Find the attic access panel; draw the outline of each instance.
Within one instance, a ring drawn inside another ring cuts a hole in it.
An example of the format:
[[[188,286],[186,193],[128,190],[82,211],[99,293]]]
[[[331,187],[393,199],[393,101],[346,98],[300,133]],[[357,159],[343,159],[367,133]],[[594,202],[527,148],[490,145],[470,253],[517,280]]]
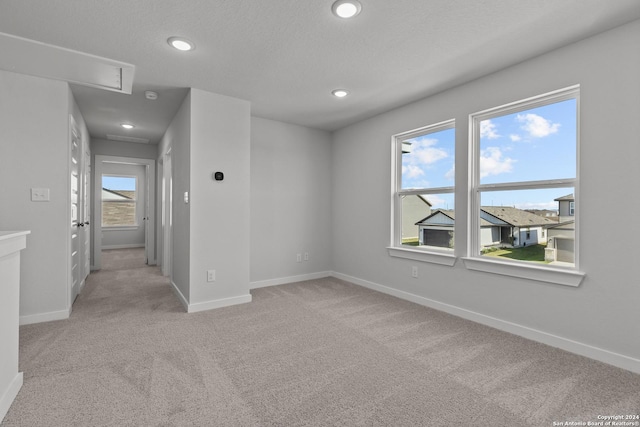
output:
[[[47,44],[7,34],[0,33],[0,49],[3,53],[0,57],[0,68],[7,71],[74,83],[81,85],[122,93],[131,94],[135,67],[129,64]]]

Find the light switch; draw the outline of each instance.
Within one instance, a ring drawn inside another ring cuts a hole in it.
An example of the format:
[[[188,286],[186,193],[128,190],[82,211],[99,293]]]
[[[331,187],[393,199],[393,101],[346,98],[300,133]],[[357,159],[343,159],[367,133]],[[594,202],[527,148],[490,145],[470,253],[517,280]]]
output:
[[[184,203],[187,204],[189,203],[189,192],[184,192]]]
[[[31,201],[38,202],[46,202],[50,201],[50,189],[48,188],[31,188]]]

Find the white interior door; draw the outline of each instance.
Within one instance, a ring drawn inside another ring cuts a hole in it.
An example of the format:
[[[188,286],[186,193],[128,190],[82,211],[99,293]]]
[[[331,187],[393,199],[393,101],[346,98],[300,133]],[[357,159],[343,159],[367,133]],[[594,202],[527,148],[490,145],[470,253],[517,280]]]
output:
[[[80,214],[80,205],[81,163],[82,154],[81,150],[82,146],[81,136],[74,119],[70,115],[70,133],[71,137],[70,144],[70,201],[71,205],[70,214],[70,238],[71,242],[70,247],[70,282],[69,286],[70,306],[72,305],[80,290],[81,274],[81,255]]]
[[[150,181],[154,179],[149,173],[149,167],[148,164],[145,168],[145,176],[144,185],[145,189],[144,200],[144,209],[143,218],[144,222],[145,242],[145,264],[149,264],[149,260],[153,249],[150,243],[150,239],[152,231],[150,228],[150,190]]]
[[[91,183],[90,174],[91,170],[90,151],[88,146],[88,142],[85,141],[83,145],[84,147],[83,172],[82,179],[83,177],[82,206],[82,218],[81,218],[83,226],[81,230],[83,247],[82,264],[83,262],[82,277],[83,284],[90,272],[91,233],[91,208],[90,199]]]

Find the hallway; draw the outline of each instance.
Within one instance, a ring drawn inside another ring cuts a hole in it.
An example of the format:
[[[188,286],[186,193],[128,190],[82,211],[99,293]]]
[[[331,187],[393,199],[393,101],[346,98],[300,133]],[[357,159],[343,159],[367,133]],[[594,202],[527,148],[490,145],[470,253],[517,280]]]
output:
[[[134,248],[132,249],[115,249],[102,251],[103,268],[90,274],[85,287],[74,304],[70,321],[95,321],[104,316],[110,316],[117,313],[121,316],[143,316],[161,313],[184,313],[184,310],[170,288],[169,278],[162,276],[159,266],[149,266],[144,263],[144,248]]]
[[[145,248],[141,247],[142,248],[118,249],[102,250],[102,266],[100,271],[111,270],[124,270],[136,268],[144,268],[148,266],[145,263]]]
[[[84,288],[74,304],[70,319],[22,326],[20,330],[20,371],[24,371],[24,385],[2,425],[103,425],[113,422],[119,425],[126,425],[131,414],[113,413],[123,408],[123,400],[131,403],[130,411],[143,402],[135,398],[131,388],[139,389],[150,367],[147,363],[155,343],[165,342],[166,338],[163,326],[169,323],[179,323],[188,316],[170,288],[169,279],[162,276],[158,267],[144,265],[144,248],[103,251],[105,269],[91,273]],[[151,396],[147,395],[141,400],[145,401]],[[83,415],[78,412],[89,412]]]

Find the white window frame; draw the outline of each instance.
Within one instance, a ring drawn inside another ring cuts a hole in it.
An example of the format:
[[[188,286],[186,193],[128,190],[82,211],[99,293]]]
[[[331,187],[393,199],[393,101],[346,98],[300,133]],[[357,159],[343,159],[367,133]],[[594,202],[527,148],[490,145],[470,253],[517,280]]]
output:
[[[135,175],[129,175],[109,173],[103,173],[101,177],[100,184],[101,188],[103,188],[103,181],[104,177],[132,178],[135,182],[135,199],[125,200],[119,201],[115,200],[110,202],[119,203],[132,203],[135,209],[134,224],[118,225],[109,225],[101,224],[101,227],[106,230],[113,231],[124,231],[138,229],[140,226],[138,219],[138,212],[139,208],[138,201],[139,186],[138,177]],[[104,215],[102,215],[102,221],[104,221]],[[102,199],[100,203],[105,203]]]
[[[387,249],[390,256],[419,261],[449,266],[453,266],[457,260],[453,249],[430,247],[425,246],[409,247],[402,245],[402,196],[415,195],[443,194],[448,193],[455,194],[455,186],[433,188],[411,189],[401,189],[402,175],[402,141],[424,135],[455,128],[455,119],[451,119],[442,122],[401,133],[392,136],[392,145],[391,166],[392,176],[391,199],[391,224],[390,245]]]
[[[480,252],[480,218],[481,192],[573,187],[575,202],[579,203],[579,189],[580,103],[580,86],[576,85],[545,94],[471,114],[469,118],[469,185],[467,257],[462,260],[468,269],[571,286],[579,286],[584,276],[579,270],[579,220],[576,214],[575,224],[574,267],[563,267],[542,265],[524,261],[498,259],[491,257],[481,257]],[[485,184],[480,184],[480,123],[485,120],[564,101],[570,99],[576,99],[576,178]]]
[[[569,204],[569,216],[575,216],[575,203],[574,201],[570,201]]]

